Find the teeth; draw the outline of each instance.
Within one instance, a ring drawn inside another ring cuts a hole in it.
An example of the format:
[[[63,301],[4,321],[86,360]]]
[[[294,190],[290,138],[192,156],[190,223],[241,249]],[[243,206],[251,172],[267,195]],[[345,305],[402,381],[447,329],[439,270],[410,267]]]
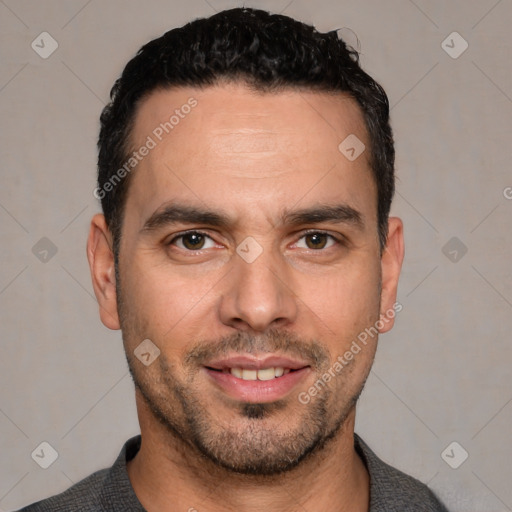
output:
[[[253,380],[251,381],[257,380],[257,370],[253,370],[243,369],[242,372],[242,379],[245,380]]]
[[[238,378],[242,378],[242,374],[243,374],[242,370],[239,368],[232,368],[231,370],[231,374]]]
[[[262,369],[258,370],[257,374],[258,380],[264,381],[274,379],[275,377],[275,369],[273,368],[269,368],[265,369]]]
[[[231,374],[236,377],[245,380],[255,381],[256,380],[265,381],[285,375],[290,372],[290,369],[285,369],[281,367],[272,367],[256,370],[237,368],[231,368],[230,371]]]

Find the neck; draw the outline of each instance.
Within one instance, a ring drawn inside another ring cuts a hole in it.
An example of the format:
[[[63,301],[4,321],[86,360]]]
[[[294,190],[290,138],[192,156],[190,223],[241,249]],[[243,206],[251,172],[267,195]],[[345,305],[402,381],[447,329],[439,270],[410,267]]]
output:
[[[151,415],[144,401],[137,393],[137,404],[142,440],[141,447],[135,458],[127,464],[128,475],[138,499],[148,512],[159,511],[163,512],[181,510],[192,512],[206,510],[210,512],[224,511],[253,512],[264,510],[268,512],[289,512],[301,509],[310,511],[341,510],[349,512],[367,512],[369,505],[369,476],[364,464],[355,451],[353,438],[355,415],[355,408],[351,411],[340,432],[321,449],[307,458],[297,467],[280,475],[266,476],[240,475],[219,467],[179,440]]]

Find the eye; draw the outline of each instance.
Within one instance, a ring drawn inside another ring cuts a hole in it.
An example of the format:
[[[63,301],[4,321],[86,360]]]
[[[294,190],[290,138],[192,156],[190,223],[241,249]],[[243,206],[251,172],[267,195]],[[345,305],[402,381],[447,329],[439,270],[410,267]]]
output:
[[[169,245],[176,245],[178,248],[191,251],[195,250],[199,250],[211,248],[215,246],[215,242],[207,235],[200,232],[195,231],[191,231],[180,235],[172,239],[169,243]]]
[[[297,243],[295,247],[315,250],[319,250],[328,248],[339,242],[333,236],[323,232],[311,232],[301,237]]]

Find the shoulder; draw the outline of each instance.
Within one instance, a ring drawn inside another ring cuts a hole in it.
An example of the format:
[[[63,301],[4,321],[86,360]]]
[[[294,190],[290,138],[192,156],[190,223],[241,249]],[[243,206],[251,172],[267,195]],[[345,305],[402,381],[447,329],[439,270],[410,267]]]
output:
[[[23,508],[17,512],[67,512],[71,511],[90,512],[144,512],[144,509],[138,500],[132,487],[129,479],[126,466],[128,461],[134,457],[140,448],[141,439],[140,435],[127,440],[112,467],[99,470],[88,476],[62,493],[32,504]]]
[[[108,469],[102,469],[88,476],[62,493],[47,499],[32,504],[23,508],[18,512],[67,512],[70,510],[91,511],[99,509],[102,490],[104,486],[104,483],[109,471]]]
[[[435,495],[425,484],[414,478],[389,465],[380,459],[376,455],[360,437],[354,434],[356,450],[362,458],[366,465],[370,476],[370,512],[449,512]]]

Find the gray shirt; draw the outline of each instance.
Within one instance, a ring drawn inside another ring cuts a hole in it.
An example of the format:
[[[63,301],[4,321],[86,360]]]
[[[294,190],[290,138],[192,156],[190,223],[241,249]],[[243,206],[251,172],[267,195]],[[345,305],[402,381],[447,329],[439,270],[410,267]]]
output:
[[[134,458],[140,447],[141,435],[131,438],[126,442],[112,467],[95,472],[61,494],[38,502],[23,508],[18,512],[146,512],[140,503],[131,485],[126,468],[126,462]],[[370,512],[448,512],[426,485],[388,465],[378,458],[357,434],[355,434],[355,448],[365,463],[370,476]]]

